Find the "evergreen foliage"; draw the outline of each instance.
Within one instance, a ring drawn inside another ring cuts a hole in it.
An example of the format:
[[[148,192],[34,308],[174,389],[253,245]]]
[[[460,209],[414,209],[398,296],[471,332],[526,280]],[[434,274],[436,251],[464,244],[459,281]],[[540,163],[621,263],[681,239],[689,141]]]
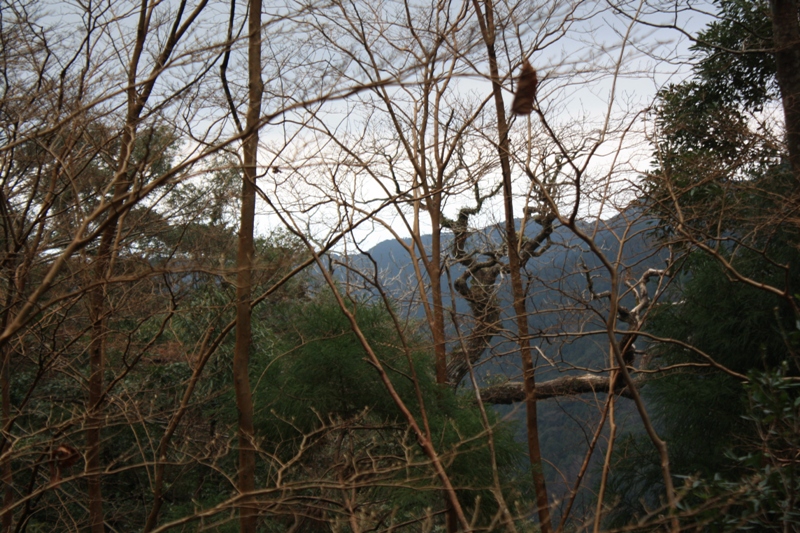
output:
[[[278,321],[282,336],[271,357],[256,357],[261,373],[255,377],[254,401],[258,412],[256,423],[263,447],[285,462],[302,454],[305,458],[304,475],[310,479],[329,480],[331,485],[308,493],[335,500],[351,489],[360,505],[377,515],[391,515],[396,522],[424,514],[425,507],[435,507],[442,496],[434,473],[351,328],[350,323],[329,294],[323,293],[308,301],[288,306]],[[487,524],[498,510],[489,491],[493,491],[493,466],[485,429],[473,398],[436,385],[430,351],[425,349],[424,339],[412,331],[398,332],[387,310],[377,303],[353,299],[348,302],[364,335],[377,354],[401,398],[419,420],[426,416],[433,438],[457,487],[462,504]],[[508,501],[524,507],[530,495],[529,481],[520,467],[523,454],[511,424],[500,422],[488,411],[501,489]],[[323,529],[336,520],[336,505],[323,508],[315,519]],[[265,465],[264,477],[274,475],[274,466]],[[369,478],[371,486],[361,485],[358,480]],[[313,523],[304,526],[313,531]]]
[[[772,39],[772,26],[769,2],[762,0],[716,0],[714,3],[718,10],[717,18],[698,34],[694,49],[701,57],[695,68],[696,76],[714,87],[716,93],[729,102],[734,102],[746,109],[760,111],[768,101],[780,97],[775,77],[775,64]]]
[[[749,374],[750,381],[745,387],[748,400],[746,419],[755,429],[755,433],[742,442],[739,453],[728,450],[728,458],[742,474],[736,479],[730,480],[718,474],[709,480],[687,478],[688,491],[681,510],[696,523],[703,524],[706,531],[794,531],[800,522],[798,499],[800,492],[800,463],[797,452],[800,448],[800,384],[790,377],[788,363],[784,363],[769,371],[754,371]]]
[[[766,485],[773,476],[745,457],[763,431],[762,405],[783,396],[773,395],[781,386],[764,389],[762,380],[778,371],[791,376],[799,373],[791,335],[797,320],[789,299],[800,288],[800,256],[797,226],[777,222],[788,207],[784,201],[795,184],[768,128],[756,117],[777,96],[774,61],[771,53],[769,7],[766,2],[726,0],[716,2],[723,16],[700,34],[695,78],[661,91],[655,117],[660,131],[656,152],[655,170],[648,179],[648,206],[661,221],[657,236],[686,255],[673,275],[672,302],[662,304],[649,323],[650,332],[685,344],[667,343],[650,346],[651,367],[673,366],[677,369],[647,383],[644,389],[661,434],[669,446],[671,471],[694,484],[681,502],[688,522],[709,520],[725,530],[751,523],[732,516],[748,507],[756,515],[760,497],[766,506],[773,496],[744,488],[760,475]],[[641,436],[630,436],[618,447],[611,489],[617,506],[609,521],[614,526],[659,507],[660,475],[657,458]],[[700,514],[711,498],[742,497],[748,492],[749,504],[729,507],[717,500],[712,513]],[[708,362],[701,352],[736,373],[750,375],[751,384],[714,368],[691,367]],[[758,284],[781,288],[783,296],[760,288]]]

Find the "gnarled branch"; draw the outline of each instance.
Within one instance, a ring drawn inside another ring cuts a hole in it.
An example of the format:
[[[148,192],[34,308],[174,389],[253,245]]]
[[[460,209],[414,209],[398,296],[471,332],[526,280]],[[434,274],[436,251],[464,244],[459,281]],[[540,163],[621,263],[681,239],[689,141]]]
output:
[[[608,376],[588,374],[577,376],[566,376],[543,382],[536,383],[535,396],[537,400],[558,397],[571,396],[588,393],[608,393],[610,381]],[[482,401],[493,404],[509,404],[525,400],[524,386],[522,382],[509,381],[505,383],[482,388],[480,394]],[[615,386],[615,392],[621,396],[630,397],[629,389],[625,387],[621,388]],[[643,377],[634,378],[634,383],[638,386],[645,381]]]

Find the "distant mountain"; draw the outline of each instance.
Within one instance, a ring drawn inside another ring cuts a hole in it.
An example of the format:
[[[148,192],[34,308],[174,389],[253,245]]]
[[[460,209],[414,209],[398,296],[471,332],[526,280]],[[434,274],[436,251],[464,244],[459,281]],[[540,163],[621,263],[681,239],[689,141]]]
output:
[[[591,274],[595,292],[599,293],[609,289],[609,278],[599,259],[589,251],[588,245],[563,226],[558,226],[551,236],[552,246],[541,257],[533,258],[528,262],[526,270],[530,284],[528,309],[531,314],[529,323],[533,331],[544,331],[553,328],[563,317],[566,307],[574,307],[576,297],[589,295],[585,269]],[[618,260],[631,279],[639,277],[647,268],[664,266],[664,262],[650,236],[655,223],[641,216],[638,211],[631,209],[613,218],[593,225],[582,223],[580,229],[593,236],[593,241],[612,263]],[[409,256],[403,246],[395,240],[387,240],[376,245],[365,254],[352,256],[349,260],[351,267],[373,272],[373,260],[377,266],[381,283],[393,296],[412,305],[407,299],[408,294],[416,285],[416,278]],[[474,247],[481,241],[496,246],[504,241],[501,228],[491,226],[478,231],[472,239]],[[572,364],[581,365],[596,363],[582,342],[578,342],[565,349],[579,359]],[[506,313],[506,319],[510,318],[511,300],[508,283],[502,283],[499,296]],[[455,313],[469,313],[468,305],[458,296],[454,303],[447,297],[445,305],[454,307]],[[452,242],[452,235],[444,234],[442,247],[446,254]],[[464,270],[457,264],[450,271],[450,280],[456,279]],[[526,229],[526,235],[532,237],[540,230],[539,225],[531,224]],[[450,295],[449,279],[445,275],[442,281],[443,294]],[[430,234],[421,238],[426,247],[430,247]],[[417,306],[411,311],[421,317],[421,307]],[[495,374],[500,370],[491,364],[488,371]],[[631,305],[632,301],[628,299],[622,303]],[[510,321],[507,328],[514,329]],[[511,355],[503,359],[514,360]],[[602,301],[596,307],[602,309]]]
[[[586,276],[588,269],[596,294],[609,289],[609,277],[602,264],[586,243],[565,227],[559,225],[551,236],[552,246],[541,257],[530,259],[526,268],[529,293],[527,308],[531,314],[529,321],[531,332],[577,331],[603,328],[605,302],[592,302],[596,315],[576,311],[578,301],[587,299],[589,292]],[[563,479],[574,479],[587,448],[586,427],[599,416],[593,398],[571,400],[564,398],[539,402],[541,445],[545,459],[551,464],[546,470],[550,491],[558,497],[568,494]],[[584,221],[580,227],[613,264],[619,261],[623,271],[633,280],[648,268],[664,266],[664,257],[651,237],[655,222],[644,217],[634,208],[611,219],[593,224]],[[563,338],[558,342],[533,339],[543,352],[559,368],[554,368],[542,357],[537,358],[537,380],[541,381],[557,377],[565,372],[585,372],[584,368],[604,368],[608,366],[608,340],[604,334],[597,337]],[[376,264],[381,282],[390,293],[408,306],[406,310],[421,318],[421,307],[406,299],[416,285],[413,266],[404,247],[394,239],[378,243],[364,255],[349,257],[351,266],[372,272]],[[521,378],[521,367],[515,344],[498,336],[491,350],[492,357],[487,357],[476,368],[481,382]],[[492,226],[476,231],[471,246],[497,245],[503,242],[503,228]],[[505,330],[514,331],[509,283],[506,277],[499,290]],[[623,429],[627,418],[634,420],[631,430],[637,431],[633,407],[625,400],[618,403],[617,421]],[[496,411],[520,421],[524,418],[524,406],[497,406]],[[446,298],[445,305],[453,307],[456,313],[468,313],[468,306],[460,296],[454,303]],[[452,242],[452,235],[444,235],[442,248],[446,253]],[[450,272],[450,280],[455,280],[464,270],[456,265]],[[527,227],[525,233],[531,238],[541,228],[534,224]],[[450,294],[446,275],[442,281],[444,294]],[[431,238],[427,235],[421,238],[429,251]],[[623,301],[623,305],[633,306],[631,297]]]

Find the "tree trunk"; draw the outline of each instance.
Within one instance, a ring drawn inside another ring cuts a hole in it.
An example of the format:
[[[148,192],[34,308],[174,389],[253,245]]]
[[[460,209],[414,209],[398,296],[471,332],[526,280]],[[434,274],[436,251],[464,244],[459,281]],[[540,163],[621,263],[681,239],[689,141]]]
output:
[[[6,344],[3,348],[2,376],[2,425],[5,436],[10,429],[11,421],[10,388],[10,370],[11,348],[10,344]],[[2,462],[2,484],[4,488],[3,493],[3,509],[7,510],[11,508],[14,499],[12,466],[9,453],[7,458]],[[1,532],[6,533],[11,530],[12,520],[12,513],[9,510],[2,515]],[[0,453],[6,454],[11,443],[7,438],[3,437],[0,449]]]
[[[441,287],[441,237],[440,202],[439,198],[432,198],[433,207],[429,211],[432,227],[431,254],[428,266],[428,273],[431,285],[431,292],[434,321],[432,332],[434,344],[436,379],[438,384],[447,385],[447,360],[445,334],[443,299]],[[421,253],[426,253],[423,249]]]
[[[107,320],[105,315],[106,311],[107,286],[104,281],[108,276],[114,252],[114,242],[117,231],[120,212],[113,208],[109,214],[110,221],[102,233],[94,265],[94,279],[97,285],[89,291],[89,315],[92,322],[90,348],[89,346],[90,370],[88,383],[86,471],[88,488],[90,528],[92,533],[104,533],[105,529],[103,522],[103,502],[101,484],[101,433],[103,426],[104,377],[106,357]],[[136,124],[143,105],[138,95],[134,92],[129,96],[127,124],[121,136],[118,169],[115,174],[114,198],[119,198],[130,189],[131,182],[128,176],[129,160],[133,151]]]
[[[88,414],[87,445],[86,462],[89,504],[90,527],[92,533],[104,533],[103,516],[103,503],[101,483],[101,473],[102,465],[100,460],[101,444],[101,432],[103,424],[102,401],[105,364],[105,331],[106,325],[104,317],[104,287],[100,285],[91,292],[90,299],[92,327],[92,338],[90,346],[90,368],[88,400],[87,410]],[[102,275],[101,270],[105,261],[99,258],[97,272],[98,278]],[[100,251],[104,251],[102,245]]]
[[[434,344],[436,383],[444,387],[448,386],[447,373],[447,361],[443,299],[441,284],[441,192],[434,193],[430,201],[429,214],[432,226],[432,234],[430,258],[427,264],[427,271],[431,287],[431,295],[433,311],[433,322],[432,333]],[[458,531],[459,523],[458,516],[450,502],[449,496],[446,492],[443,496],[447,512],[445,513],[446,529],[447,533],[454,533]],[[420,253],[425,254],[426,252],[423,248]]]
[[[256,192],[258,132],[262,100],[261,57],[261,0],[251,0],[250,5],[248,48],[248,74],[249,104],[246,116],[246,136],[244,142],[244,160],[240,228],[238,243],[237,266],[237,310],[236,341],[233,363],[234,385],[238,414],[239,467],[238,472],[238,491],[245,496],[255,490],[255,459],[253,413],[253,404],[248,372],[249,368],[249,353],[252,339],[251,324],[251,308],[252,274],[254,250],[254,223]],[[250,498],[244,497],[240,509],[240,532],[245,533],[255,533],[257,512]]]
[[[514,308],[518,332],[517,333],[522,362],[525,391],[528,444],[532,475],[536,493],[537,505],[541,531],[547,533],[552,531],[547,492],[542,467],[542,460],[539,442],[535,379],[530,346],[526,308],[526,300],[521,274],[521,263],[518,250],[518,241],[514,218],[508,133],[509,128],[505,112],[495,47],[495,34],[493,6],[490,0],[485,1],[485,15],[481,12],[479,1],[473,0],[473,2],[487,49],[492,87],[498,124],[499,141],[498,146],[503,182],[506,239]]]
[[[12,442],[7,436],[10,435],[12,417],[11,410],[10,385],[10,370],[11,358],[13,349],[10,343],[2,345],[2,369],[0,373],[0,379],[2,383],[2,426],[3,434],[0,438],[0,453],[4,458],[0,467],[3,487],[3,507],[4,511],[0,525],[0,532],[5,533],[11,531],[13,515],[10,510],[14,501],[13,478],[10,449]],[[14,272],[17,268],[6,268],[7,290],[5,301],[5,312],[1,323],[4,330],[11,321],[12,310],[18,298],[20,292],[16,287],[18,279]],[[13,261],[10,266],[14,266]]]
[[[781,93],[785,119],[786,135],[786,140],[792,172],[796,181],[800,181],[800,23],[798,19],[798,6],[796,0],[771,0],[773,36],[777,71],[776,76]]]
[[[90,348],[89,346],[90,368],[88,383],[86,471],[88,488],[90,529],[92,533],[104,533],[105,529],[103,522],[103,501],[101,485],[101,433],[103,426],[104,372],[105,373],[107,324],[105,315],[107,285],[103,282],[107,277],[113,253],[113,245],[118,225],[118,214],[113,211],[109,215],[112,219],[102,234],[94,266],[94,279],[97,285],[89,291],[89,315],[92,322]],[[117,172],[114,177],[125,176],[134,140],[134,126],[136,119],[129,115],[129,122],[122,135]],[[115,198],[129,189],[130,182],[123,178],[114,188]],[[133,106],[129,103],[129,113]]]

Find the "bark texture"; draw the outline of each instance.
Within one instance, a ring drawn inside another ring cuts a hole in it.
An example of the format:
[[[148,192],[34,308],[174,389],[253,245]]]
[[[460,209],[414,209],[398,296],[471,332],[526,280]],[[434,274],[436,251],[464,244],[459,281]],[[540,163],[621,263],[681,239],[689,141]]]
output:
[[[785,119],[786,133],[786,140],[792,171],[796,181],[800,180],[800,69],[797,68],[800,63],[800,20],[798,16],[798,3],[794,0],[771,0],[773,36],[777,72],[776,76],[781,93]]]
[[[534,399],[541,400],[556,397],[564,397],[590,393],[608,393],[612,380],[607,376],[591,374],[576,376],[566,376],[548,381],[537,383],[534,392]],[[523,382],[507,382],[502,384],[481,388],[481,398],[484,402],[494,404],[509,404],[527,399]],[[613,389],[615,394],[630,398],[631,394],[627,388],[619,386]],[[642,383],[642,378],[637,378],[634,382],[638,385]]]
[[[263,86],[261,75],[261,18],[262,0],[251,0],[250,5],[248,48],[248,80],[249,102],[246,118],[246,134],[244,145],[244,160],[240,225],[237,259],[237,309],[236,340],[233,362],[234,387],[238,413],[238,438],[239,452],[238,487],[239,493],[245,496],[255,491],[255,476],[254,417],[252,395],[249,379],[249,357],[252,338],[251,319],[252,275],[254,255],[254,224],[257,169],[258,129],[260,120]],[[250,498],[243,497],[240,512],[240,533],[255,533],[257,512]]]
[[[518,343],[522,361],[526,406],[526,414],[528,445],[532,476],[535,488],[540,529],[544,533],[550,533],[552,529],[546,485],[542,467],[543,462],[540,449],[538,427],[537,408],[535,394],[535,378],[528,332],[528,319],[526,311],[526,296],[521,277],[521,257],[514,217],[510,158],[509,125],[506,117],[495,46],[496,32],[493,3],[489,1],[484,3],[484,12],[478,0],[473,0],[473,5],[476,12],[487,52],[498,127],[498,152],[502,172],[506,239],[508,254],[508,268],[510,274],[516,319]]]

